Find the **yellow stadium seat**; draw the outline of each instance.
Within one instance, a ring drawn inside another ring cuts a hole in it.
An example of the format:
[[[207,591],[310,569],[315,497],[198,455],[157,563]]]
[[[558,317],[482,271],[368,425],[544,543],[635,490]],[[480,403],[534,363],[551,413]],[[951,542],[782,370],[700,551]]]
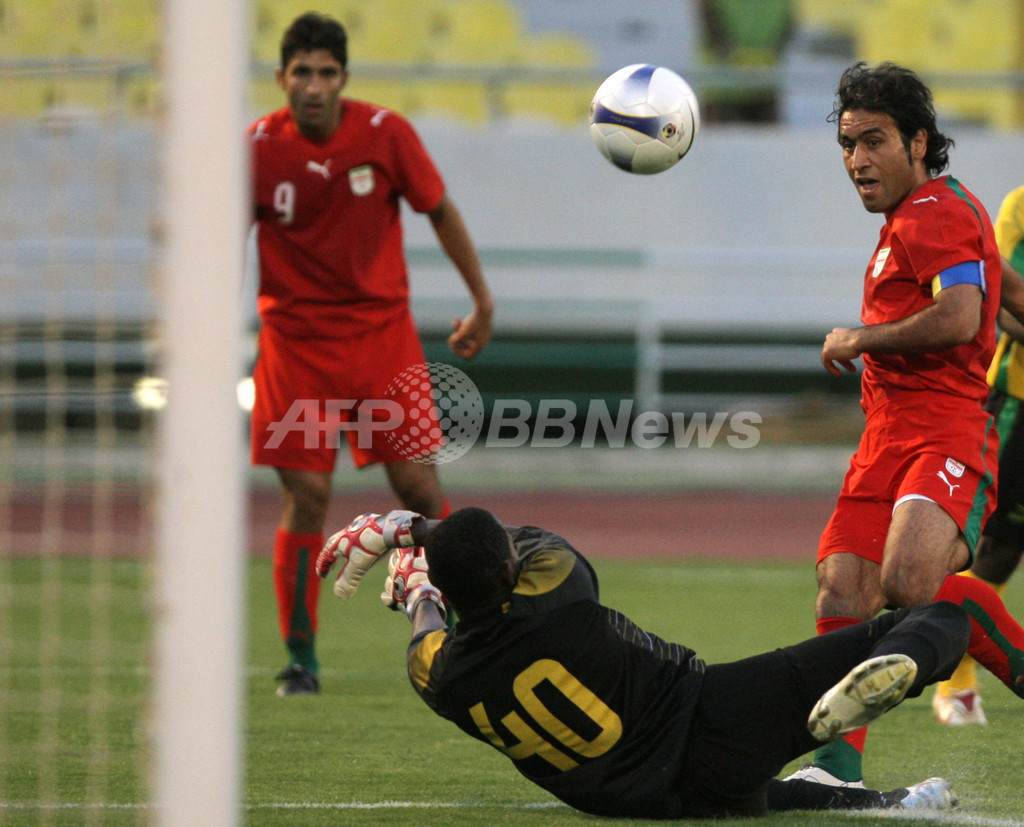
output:
[[[73,43],[76,31],[77,6],[55,0],[6,0],[4,6],[2,55],[7,58],[35,57],[44,58],[68,57],[73,55]]]
[[[941,75],[951,73],[1008,73],[1018,71],[1024,65],[1019,32],[1024,24],[1024,10],[1016,0],[877,0],[873,5],[865,5],[856,30],[859,56],[872,63],[889,60],[914,69],[930,83],[940,117],[987,124],[1007,128],[1021,125],[1022,95],[1010,89],[995,89],[982,83],[976,86],[964,81],[952,82],[942,81]],[[940,76],[938,81],[928,79],[930,72]]]
[[[55,75],[48,77],[22,77],[9,79],[0,85],[0,112],[6,115],[29,116],[112,112],[117,105],[111,77],[93,76]]]
[[[393,81],[366,79],[354,77],[346,91],[346,95],[371,102],[394,110],[407,117],[414,118],[426,115],[447,118],[471,124],[485,123],[491,116],[491,102],[486,88],[481,83],[429,79]]]
[[[0,54],[7,58],[31,57],[46,58],[118,58],[148,60],[154,58],[159,42],[159,12],[157,0],[3,0],[3,12],[0,16]]]
[[[532,118],[563,126],[585,128],[588,122],[590,106],[597,84],[580,82],[558,83],[539,82],[525,83],[512,82],[504,88],[503,100],[506,115],[517,118]]]
[[[78,0],[80,12],[76,37],[76,46],[82,55],[92,57],[131,58],[142,60],[151,60],[155,58],[159,48],[160,34],[160,11],[156,0]]]
[[[524,65],[537,68],[573,68],[590,69],[595,65],[596,61],[593,51],[589,44],[581,38],[571,35],[554,33],[525,36],[520,46],[521,59]]]
[[[253,7],[253,53],[256,60],[278,62],[281,37],[292,21],[305,12],[313,10],[334,17],[344,25],[348,36],[348,50],[351,63],[383,63],[402,65],[422,63],[429,58],[426,46],[434,8],[450,5],[446,0],[323,0],[312,4],[309,0],[256,0]]]
[[[521,25],[516,9],[502,0],[458,0],[437,6],[433,14],[429,41],[431,57],[437,62],[455,65],[504,65],[521,61]]]

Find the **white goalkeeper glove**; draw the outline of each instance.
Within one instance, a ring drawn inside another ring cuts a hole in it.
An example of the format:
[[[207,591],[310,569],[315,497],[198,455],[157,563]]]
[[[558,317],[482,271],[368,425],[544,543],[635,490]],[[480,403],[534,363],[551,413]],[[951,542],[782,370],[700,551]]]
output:
[[[425,599],[431,600],[437,607],[443,619],[447,617],[447,608],[443,595],[429,580],[426,560],[423,549],[417,546],[409,549],[396,549],[389,559],[389,572],[381,598],[385,605],[395,611],[402,609],[411,621],[417,604]]]
[[[337,560],[342,560],[342,567],[334,585],[334,592],[338,597],[347,598],[352,597],[368,570],[390,549],[385,542],[379,514],[367,513],[356,518],[344,529],[329,538],[317,558],[316,571],[321,578],[325,578]]]

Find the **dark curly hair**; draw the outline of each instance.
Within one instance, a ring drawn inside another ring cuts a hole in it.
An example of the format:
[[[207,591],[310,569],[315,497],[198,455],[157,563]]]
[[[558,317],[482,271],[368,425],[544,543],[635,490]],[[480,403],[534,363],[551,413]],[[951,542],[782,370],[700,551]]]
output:
[[[828,120],[838,126],[843,113],[857,109],[890,115],[896,123],[908,152],[912,138],[923,128],[927,133],[927,143],[924,164],[932,175],[939,175],[949,164],[949,149],[954,148],[954,141],[938,131],[932,93],[913,71],[886,61],[873,68],[864,62],[858,62],[843,73],[837,89],[835,106]]]
[[[321,49],[327,50],[341,65],[343,69],[347,67],[347,34],[342,24],[331,17],[313,12],[307,12],[294,20],[284,34],[280,46],[281,69],[285,70],[293,56],[299,52],[306,52]]]
[[[508,586],[504,580],[505,565],[512,557],[510,538],[507,531],[490,512],[480,508],[468,507],[454,512],[438,524],[427,536],[423,544],[428,567],[430,581],[442,592],[460,614],[468,614],[493,607],[507,599]]]

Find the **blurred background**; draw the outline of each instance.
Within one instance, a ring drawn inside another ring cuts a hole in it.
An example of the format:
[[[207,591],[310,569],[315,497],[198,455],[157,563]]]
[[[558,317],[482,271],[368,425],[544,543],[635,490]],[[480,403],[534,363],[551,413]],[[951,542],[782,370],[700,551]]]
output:
[[[844,172],[829,115],[839,73],[856,60],[891,60],[916,69],[935,92],[940,127],[957,141],[950,170],[995,213],[1003,196],[1024,179],[1024,0],[359,0],[254,0],[249,8],[251,60],[246,109],[251,119],[285,103],[273,80],[281,34],[294,17],[312,8],[338,17],[349,29],[350,95],[395,108],[411,119],[433,154],[478,246],[497,305],[494,341],[473,363],[451,357],[443,343],[453,317],[468,310],[464,287],[439,250],[425,218],[408,214],[405,227],[415,311],[430,359],[457,365],[477,384],[489,412],[498,400],[562,400],[577,405],[576,434],[594,401],[687,416],[755,412],[761,421],[757,443],[739,451],[719,437],[650,449],[606,445],[474,450],[441,470],[451,492],[603,489],[631,492],[711,489],[796,492],[826,504],[811,516],[812,535],[822,524],[859,431],[858,376],[831,378],[817,361],[822,339],[832,327],[857,323],[864,272],[881,222],[864,211]],[[162,407],[160,298],[173,273],[161,272],[161,4],[155,0],[0,0],[0,628],[29,628],[25,636],[0,634],[0,710],[27,706],[42,710],[17,759],[2,746],[22,725],[0,713],[0,801],[13,767],[44,784],[55,777],[66,703],[78,693],[50,679],[78,639],[64,624],[85,620],[97,630],[78,648],[85,661],[139,670],[150,652],[144,636],[130,644],[111,635],[123,558],[148,554],[152,541],[154,430]],[[675,168],[654,177],[632,176],[606,163],[591,142],[586,123],[592,94],[608,73],[636,61],[667,66],[691,82],[701,104],[702,126],[692,150]],[[93,771],[118,763],[116,738],[101,721],[122,702],[92,667],[84,666],[88,715]],[[254,504],[251,548],[265,554],[277,507],[274,479],[245,467]],[[362,492],[387,490],[374,471],[355,475],[339,462],[340,517],[364,510]],[[243,293],[248,335],[240,361],[251,363],[255,333],[255,279],[250,266]],[[84,565],[75,588],[65,582],[69,555]],[[243,441],[248,423],[240,404],[237,435]],[[84,800],[103,800],[103,785],[86,791]]]
[[[856,432],[857,378],[832,379],[816,363],[824,332],[858,319],[860,280],[879,222],[862,210],[843,172],[828,116],[838,75],[853,61],[890,59],[915,68],[933,88],[942,127],[958,140],[951,170],[995,212],[1002,195],[1020,182],[1024,127],[1024,3],[1019,0],[874,0],[849,4],[815,0],[602,0],[324,0],[315,7],[338,17],[350,31],[350,94],[401,110],[416,123],[469,223],[499,305],[495,342],[467,371],[491,406],[497,398],[562,398],[577,401],[634,399],[639,410],[758,410],[764,419],[763,442],[850,439]],[[8,444],[60,432],[71,448],[105,438],[104,448],[132,446],[160,392],[155,362],[155,253],[159,232],[160,6],[151,0],[0,0],[0,222],[1,342],[0,415]],[[607,165],[590,143],[586,123],[591,95],[605,75],[633,61],[666,65],[688,79],[702,103],[702,130],[682,164],[657,177],[633,177]],[[463,287],[438,250],[426,221],[411,216],[406,230],[416,311],[431,360],[449,361],[443,340],[451,318],[466,309]],[[281,32],[312,3],[252,2],[249,110],[253,117],[284,104],[273,78]],[[255,281],[250,272],[245,303],[253,332]]]

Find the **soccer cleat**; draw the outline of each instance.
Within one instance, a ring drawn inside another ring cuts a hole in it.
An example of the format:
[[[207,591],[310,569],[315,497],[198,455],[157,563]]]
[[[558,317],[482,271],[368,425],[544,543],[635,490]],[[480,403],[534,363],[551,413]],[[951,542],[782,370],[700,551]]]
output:
[[[827,786],[864,789],[865,785],[863,780],[849,781],[843,781],[826,770],[809,763],[807,763],[783,780],[787,781],[794,780],[800,780],[823,784]]]
[[[320,686],[318,678],[312,671],[298,664],[291,664],[276,675],[275,680],[282,683],[277,689],[277,695],[284,697],[298,695],[311,695],[320,693]]]
[[[910,658],[899,653],[872,658],[863,662],[820,698],[810,715],[807,728],[817,741],[826,742],[866,725],[902,701],[912,684],[917,672],[917,664]]]
[[[974,725],[984,725],[988,723],[981,702],[981,697],[976,688],[971,688],[950,694],[946,694],[937,689],[932,699],[932,708],[939,722],[951,726]]]
[[[895,806],[900,809],[944,811],[956,808],[959,802],[958,797],[950,781],[942,778],[934,777],[908,787],[904,789],[882,794],[886,799],[891,801],[899,797],[899,801]],[[899,793],[906,793],[900,798]]]

